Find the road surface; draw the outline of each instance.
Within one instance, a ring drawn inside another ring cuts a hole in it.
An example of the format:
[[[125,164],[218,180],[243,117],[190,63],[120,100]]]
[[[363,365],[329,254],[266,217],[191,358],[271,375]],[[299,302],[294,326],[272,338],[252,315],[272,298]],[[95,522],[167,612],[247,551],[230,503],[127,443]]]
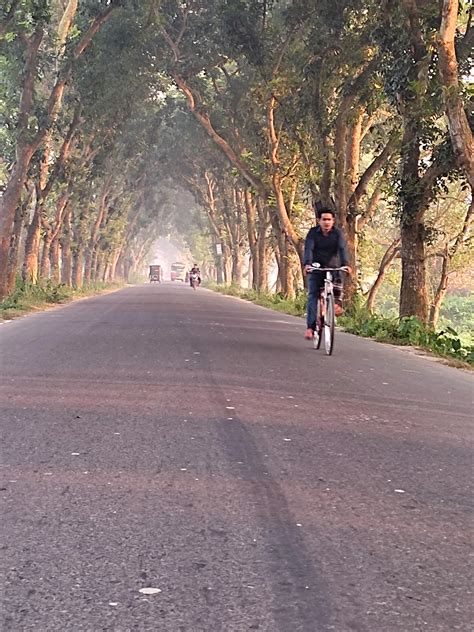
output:
[[[2,498],[2,631],[84,631],[217,632],[436,631],[473,630],[472,580],[472,375],[409,352],[337,332],[334,356],[327,357],[304,340],[304,321],[202,289],[195,291],[181,284],[140,285],[24,317],[0,326],[2,455],[0,487]]]

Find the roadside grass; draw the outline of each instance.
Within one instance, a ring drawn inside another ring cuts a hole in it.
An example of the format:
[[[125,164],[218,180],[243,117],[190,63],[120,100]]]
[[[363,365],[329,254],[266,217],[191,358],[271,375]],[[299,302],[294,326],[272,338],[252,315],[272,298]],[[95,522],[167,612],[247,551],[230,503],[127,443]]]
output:
[[[83,287],[79,289],[75,289],[62,284],[55,284],[50,281],[36,284],[26,283],[18,279],[14,291],[2,301],[0,303],[0,320],[10,320],[30,312],[43,310],[49,306],[56,304],[62,304],[67,303],[75,299],[90,296],[119,288],[125,285],[124,281],[110,283],[102,282],[95,282]]]
[[[338,318],[338,323],[346,332],[391,344],[417,347],[443,358],[448,359],[452,365],[461,368],[474,368],[474,346],[465,342],[454,329],[448,326],[438,331],[425,325],[417,317],[391,318],[384,317],[377,314],[370,314],[365,308],[361,299],[342,316]],[[269,308],[295,316],[304,316],[306,309],[306,294],[302,291],[293,299],[286,299],[279,294],[259,293],[255,290],[239,288],[233,285],[229,286],[219,285],[211,283],[206,285],[209,289],[224,294],[238,297]]]
[[[268,308],[295,316],[300,316],[304,315],[306,306],[306,297],[304,293],[300,293],[294,300],[286,299],[280,294],[275,294],[268,292],[257,292],[256,290],[241,288],[235,285],[226,286],[213,283],[206,283],[205,287],[219,293],[238,297]]]

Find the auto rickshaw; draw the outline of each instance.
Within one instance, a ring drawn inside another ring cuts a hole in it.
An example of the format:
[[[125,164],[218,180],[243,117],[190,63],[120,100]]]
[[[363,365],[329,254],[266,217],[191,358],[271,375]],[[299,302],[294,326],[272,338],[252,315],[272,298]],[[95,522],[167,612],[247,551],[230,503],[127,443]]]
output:
[[[150,283],[157,283],[155,282],[161,283],[162,275],[162,270],[160,265],[150,265],[149,270],[149,279]]]

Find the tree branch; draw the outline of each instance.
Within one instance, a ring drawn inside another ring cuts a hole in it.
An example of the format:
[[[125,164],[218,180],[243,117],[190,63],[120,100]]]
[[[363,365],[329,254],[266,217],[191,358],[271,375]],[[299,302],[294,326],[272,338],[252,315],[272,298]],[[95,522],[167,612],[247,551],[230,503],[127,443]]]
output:
[[[398,136],[393,132],[388,142],[382,151],[372,162],[361,177],[357,186],[354,192],[350,197],[348,205],[350,209],[355,211],[357,209],[359,201],[367,192],[368,186],[373,177],[384,165],[389,159],[396,146]]]

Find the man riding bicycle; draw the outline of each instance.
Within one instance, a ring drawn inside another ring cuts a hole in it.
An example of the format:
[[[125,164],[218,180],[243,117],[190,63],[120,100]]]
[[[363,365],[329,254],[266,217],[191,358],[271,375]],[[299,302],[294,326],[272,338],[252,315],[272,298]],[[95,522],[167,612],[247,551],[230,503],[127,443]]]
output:
[[[319,263],[321,267],[343,267],[349,266],[349,258],[345,241],[342,231],[335,227],[335,212],[328,208],[318,209],[318,226],[311,228],[308,233],[305,241],[304,256],[305,271],[309,272],[312,263]],[[312,341],[316,323],[316,308],[324,282],[325,272],[314,272],[308,275],[307,328],[305,338]],[[342,277],[340,272],[335,272],[333,277],[334,281],[335,313],[337,317],[342,314]]]

